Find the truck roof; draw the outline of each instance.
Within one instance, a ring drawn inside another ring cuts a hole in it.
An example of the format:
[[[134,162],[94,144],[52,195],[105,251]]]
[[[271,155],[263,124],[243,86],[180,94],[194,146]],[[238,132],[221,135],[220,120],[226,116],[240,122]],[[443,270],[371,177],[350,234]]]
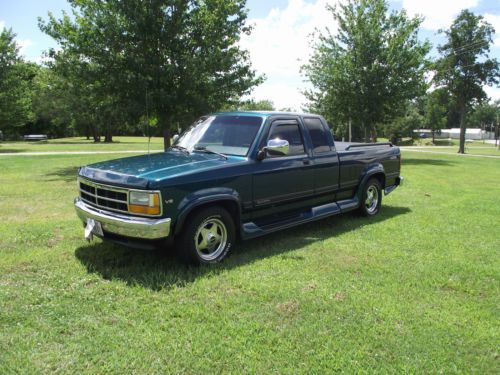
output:
[[[232,111],[228,112],[218,112],[213,114],[216,115],[220,115],[243,116],[256,116],[269,117],[275,115],[283,115],[306,116],[312,116],[319,117],[319,115],[312,114],[308,113],[293,112],[271,111]]]

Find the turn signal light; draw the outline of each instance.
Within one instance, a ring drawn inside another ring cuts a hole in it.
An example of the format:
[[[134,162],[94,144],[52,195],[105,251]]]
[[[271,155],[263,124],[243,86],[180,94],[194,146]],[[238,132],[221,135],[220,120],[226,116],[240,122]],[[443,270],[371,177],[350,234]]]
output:
[[[129,200],[129,212],[137,214],[150,215],[158,215],[161,213],[160,204],[159,193],[139,192],[134,191],[130,193]]]

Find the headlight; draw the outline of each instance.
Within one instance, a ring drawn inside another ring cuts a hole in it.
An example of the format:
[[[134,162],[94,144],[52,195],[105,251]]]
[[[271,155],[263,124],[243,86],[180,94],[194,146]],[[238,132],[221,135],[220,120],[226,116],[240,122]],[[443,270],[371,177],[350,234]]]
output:
[[[133,213],[151,215],[159,215],[161,211],[160,208],[160,199],[158,193],[148,192],[134,191],[130,191],[129,196],[129,211]]]

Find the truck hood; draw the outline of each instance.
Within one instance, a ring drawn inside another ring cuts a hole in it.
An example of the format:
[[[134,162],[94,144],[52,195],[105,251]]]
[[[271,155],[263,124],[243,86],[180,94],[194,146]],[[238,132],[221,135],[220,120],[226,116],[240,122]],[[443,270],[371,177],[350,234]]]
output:
[[[169,151],[163,152],[110,160],[89,165],[80,169],[79,175],[95,181],[124,187],[143,188],[149,188],[157,182],[169,178],[184,174],[188,174],[205,170],[227,164],[231,164],[245,160],[245,157],[228,156],[227,160],[218,155],[198,152],[188,154],[180,151]]]

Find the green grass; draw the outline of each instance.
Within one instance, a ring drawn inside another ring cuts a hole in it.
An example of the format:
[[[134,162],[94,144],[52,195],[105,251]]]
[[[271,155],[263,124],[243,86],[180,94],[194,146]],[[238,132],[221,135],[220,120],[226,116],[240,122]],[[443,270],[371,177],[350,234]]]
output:
[[[148,137],[137,137],[115,136],[112,144],[102,142],[96,143],[83,137],[63,138],[37,142],[26,142],[22,141],[16,142],[0,142],[0,153],[44,152],[77,151],[120,151],[147,150],[148,146]],[[150,146],[152,150],[163,150],[163,138],[157,137],[152,137]]]
[[[471,143],[466,143],[465,148],[465,154],[482,155],[487,155],[500,156],[500,149],[493,144],[483,143],[479,141]],[[431,145],[428,145],[417,148],[420,150],[425,150],[434,152],[451,153],[458,153],[458,145],[448,146],[443,146],[435,147]]]
[[[0,373],[247,373],[330,373],[334,371],[394,373],[498,373],[500,338],[500,238],[498,234],[500,161],[495,159],[461,158],[456,156],[404,153],[403,172],[406,184],[384,199],[382,213],[372,220],[346,214],[241,244],[224,264],[210,268],[187,268],[175,261],[169,253],[145,253],[98,242],[87,244],[83,239],[83,230],[74,213],[71,202],[76,193],[75,175],[77,166],[105,159],[111,155],[12,157],[0,157]]]

